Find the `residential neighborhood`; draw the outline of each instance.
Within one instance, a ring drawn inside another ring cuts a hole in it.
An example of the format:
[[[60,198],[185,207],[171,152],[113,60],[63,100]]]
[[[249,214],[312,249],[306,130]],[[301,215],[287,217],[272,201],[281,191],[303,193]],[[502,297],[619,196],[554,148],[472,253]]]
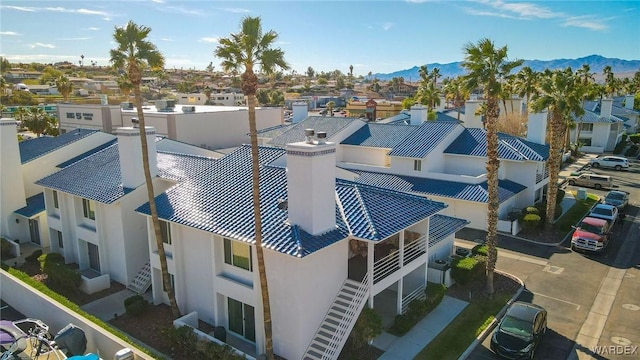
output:
[[[107,66],[85,54],[76,62],[25,63],[0,57],[2,81],[0,131],[1,359],[142,359],[481,359],[632,359],[640,355],[640,303],[640,246],[636,233],[640,203],[640,68],[615,74],[619,62],[550,68],[534,71],[533,62],[507,55],[507,46],[486,38],[464,44],[456,76],[445,64],[416,66],[417,77],[389,76],[349,65],[346,71],[296,71],[278,40],[278,30],[260,16],[242,16],[238,32],[216,36],[209,65],[203,70],[171,67],[151,28],[132,20],[113,28]]]

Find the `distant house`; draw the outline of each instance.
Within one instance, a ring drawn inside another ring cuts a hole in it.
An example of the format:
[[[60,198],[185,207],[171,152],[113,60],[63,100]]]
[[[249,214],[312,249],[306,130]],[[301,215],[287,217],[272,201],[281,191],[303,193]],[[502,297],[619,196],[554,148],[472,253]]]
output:
[[[611,152],[620,141],[625,130],[625,120],[613,114],[613,99],[603,99],[600,101],[587,101],[584,108],[585,112],[583,116],[573,116],[573,120],[577,125],[576,129],[572,129],[570,133],[571,142],[578,142],[582,145],[581,150],[587,152],[596,153]],[[575,138],[578,136],[577,132],[578,126],[580,129],[580,139]]]
[[[612,115],[616,116],[624,120],[625,133],[629,134],[633,134],[639,131],[638,125],[640,122],[640,111],[634,109],[634,102],[635,100],[634,95],[627,95],[623,97],[615,97],[613,100],[612,111]]]
[[[55,85],[29,85],[29,87],[28,91],[36,95],[57,95],[60,93]]]

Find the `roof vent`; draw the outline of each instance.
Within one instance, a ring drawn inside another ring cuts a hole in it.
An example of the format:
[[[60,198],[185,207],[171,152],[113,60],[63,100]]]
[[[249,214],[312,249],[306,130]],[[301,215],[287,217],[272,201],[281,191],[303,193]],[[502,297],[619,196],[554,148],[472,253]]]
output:
[[[288,201],[284,199],[278,199],[278,209],[283,210],[287,210],[288,208]]]
[[[318,144],[325,144],[326,140],[326,132],[322,131],[318,131],[316,135],[317,136]]]
[[[134,129],[135,128],[139,128],[139,119],[134,117],[134,118],[131,119],[131,121]]]
[[[133,110],[134,106],[135,105],[131,102],[123,102],[120,104],[121,110]]]
[[[305,129],[305,142],[309,144],[313,144],[313,138],[315,134],[315,133],[314,129]]]
[[[175,100],[171,99],[164,99],[162,100],[156,100],[155,103],[156,110],[159,111],[172,112],[175,107]]]
[[[185,113],[194,113],[195,111],[195,106],[191,105],[187,106],[188,105],[183,105],[182,107],[182,111]]]

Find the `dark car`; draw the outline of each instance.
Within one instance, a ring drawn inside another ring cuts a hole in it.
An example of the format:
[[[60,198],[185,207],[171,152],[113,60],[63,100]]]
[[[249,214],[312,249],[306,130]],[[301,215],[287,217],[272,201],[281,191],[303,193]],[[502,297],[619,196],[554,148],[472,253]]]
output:
[[[509,359],[534,359],[536,349],[547,328],[547,311],[543,308],[537,305],[524,302],[514,302],[507,310],[504,316],[500,321],[491,339],[491,349],[499,356]]]
[[[624,210],[627,205],[629,200],[629,193],[624,191],[616,190],[611,190],[606,196],[604,200],[605,204],[616,206],[620,211]]]

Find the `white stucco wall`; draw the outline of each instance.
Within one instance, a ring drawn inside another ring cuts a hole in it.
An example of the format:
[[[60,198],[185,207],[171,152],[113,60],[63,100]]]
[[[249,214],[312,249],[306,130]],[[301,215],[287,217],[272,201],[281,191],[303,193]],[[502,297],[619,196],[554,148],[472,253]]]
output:
[[[465,156],[450,154],[445,154],[445,163],[444,172],[452,174],[456,174],[465,175],[475,176],[486,173],[486,158],[477,157],[469,156]]]
[[[385,167],[390,166],[390,159],[387,153],[391,150],[386,148],[376,148],[359,146],[341,145],[343,152],[343,162],[362,164]]]
[[[348,274],[348,242],[344,240],[320,251],[300,259],[270,251],[265,251],[265,261],[268,274],[269,289],[271,296],[271,305],[273,324],[274,352],[288,359],[301,359],[303,354],[320,324]]]
[[[519,202],[513,205],[522,208],[533,205],[535,198],[536,173],[538,166],[538,162],[528,161],[524,162],[510,161],[501,161],[500,166],[504,171],[506,178],[527,187],[524,191],[519,194]]]
[[[122,118],[120,114],[120,105],[114,105],[80,104],[57,104],[58,117],[60,126],[60,129],[67,131],[78,128],[93,129],[108,132],[112,132],[118,127],[122,127]]]

